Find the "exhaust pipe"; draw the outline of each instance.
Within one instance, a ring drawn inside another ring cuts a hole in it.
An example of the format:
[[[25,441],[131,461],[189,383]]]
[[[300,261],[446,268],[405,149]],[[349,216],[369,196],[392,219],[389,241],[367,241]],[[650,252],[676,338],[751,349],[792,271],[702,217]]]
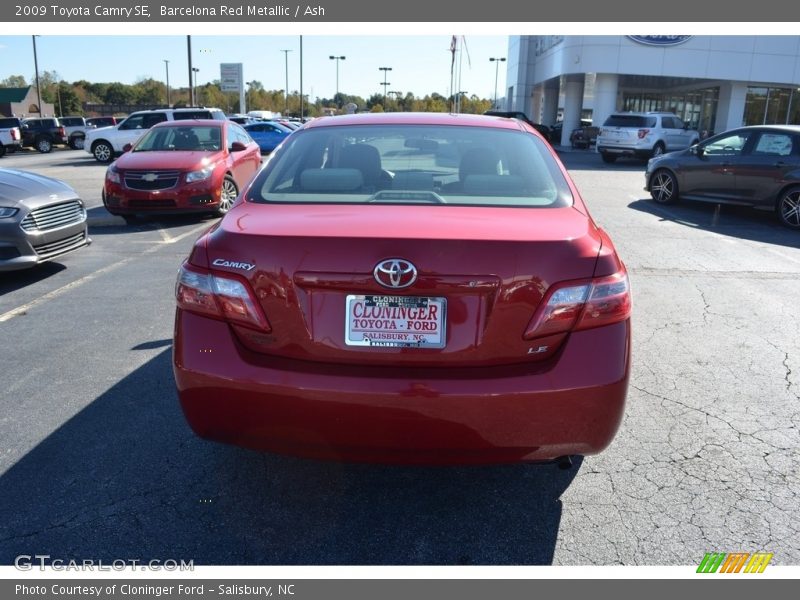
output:
[[[557,466],[561,470],[568,470],[572,468],[573,464],[572,457],[568,455],[562,456],[556,459]]]

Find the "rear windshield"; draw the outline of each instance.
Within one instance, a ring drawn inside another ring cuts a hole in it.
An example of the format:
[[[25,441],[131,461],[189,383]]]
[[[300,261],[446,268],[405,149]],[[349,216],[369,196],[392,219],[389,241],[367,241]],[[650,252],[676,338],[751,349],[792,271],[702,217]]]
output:
[[[248,200],[256,202],[295,203],[362,203],[441,204],[493,206],[558,207],[571,205],[572,197],[565,178],[544,142],[534,135],[520,131],[477,127],[408,125],[364,125],[311,128],[293,133],[273,155],[250,189]]]
[[[19,127],[20,121],[16,118],[0,118],[0,128],[8,128]]]
[[[604,126],[611,127],[628,127],[635,128],[656,127],[656,118],[654,117],[635,115],[612,115],[605,121]]]

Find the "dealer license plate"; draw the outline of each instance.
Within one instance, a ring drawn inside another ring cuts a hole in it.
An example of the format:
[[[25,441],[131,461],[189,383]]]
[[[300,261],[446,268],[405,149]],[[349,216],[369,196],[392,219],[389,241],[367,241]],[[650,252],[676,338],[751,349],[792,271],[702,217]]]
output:
[[[372,295],[347,295],[346,303],[345,344],[353,346],[441,348],[445,346],[446,298],[435,297],[378,296]]]

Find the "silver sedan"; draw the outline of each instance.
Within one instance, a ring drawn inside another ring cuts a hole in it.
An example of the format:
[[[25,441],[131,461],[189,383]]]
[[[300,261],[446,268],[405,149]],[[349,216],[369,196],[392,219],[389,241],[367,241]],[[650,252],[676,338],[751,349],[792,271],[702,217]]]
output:
[[[30,172],[10,169],[0,169],[0,272],[28,268],[63,255],[91,243],[88,235],[86,210],[83,202],[72,188],[64,182]]]

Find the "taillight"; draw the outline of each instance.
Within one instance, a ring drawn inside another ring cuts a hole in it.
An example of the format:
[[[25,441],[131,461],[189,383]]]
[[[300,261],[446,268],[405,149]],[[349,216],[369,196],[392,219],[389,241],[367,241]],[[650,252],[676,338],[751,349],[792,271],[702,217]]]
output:
[[[66,132],[64,127],[62,126],[58,128],[58,133],[61,138],[66,137]]]
[[[638,137],[639,139],[643,139],[649,134],[650,130],[648,129],[639,129],[638,132]]]
[[[569,282],[552,287],[546,296],[530,323],[524,337],[528,339],[570,331],[582,330],[611,324],[629,319],[631,312],[631,302],[630,289],[627,273],[623,270],[613,275],[582,282]]]
[[[11,128],[10,133],[12,141],[16,141],[20,139],[19,136],[19,132],[17,128]]]
[[[267,332],[271,331],[270,324],[255,301],[247,283],[235,278],[198,270],[190,268],[185,263],[180,270],[176,285],[176,298],[178,307],[184,310],[228,321]]]

